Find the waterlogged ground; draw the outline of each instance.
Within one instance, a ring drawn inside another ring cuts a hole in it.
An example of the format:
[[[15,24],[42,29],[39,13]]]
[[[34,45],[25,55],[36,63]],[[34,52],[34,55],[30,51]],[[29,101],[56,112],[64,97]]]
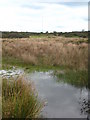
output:
[[[7,78],[7,79],[12,77],[15,78],[19,76],[19,75],[23,75],[24,73],[25,72],[21,69],[16,69],[14,66],[13,69],[7,70],[0,70],[0,76],[3,78]]]
[[[87,116],[87,105],[88,95],[88,91],[85,87],[81,88],[78,88],[76,87],[63,82],[63,80],[61,80],[61,82],[57,83],[58,79],[54,74],[53,76],[53,71],[45,72],[36,72],[36,71],[32,73],[29,73],[26,75],[28,79],[34,81],[36,88],[38,92],[39,97],[45,100],[46,101],[46,105],[43,109],[41,113],[42,116],[46,118],[86,118]],[[9,78],[11,76],[17,76],[24,73],[24,71],[20,69],[16,69],[14,68],[11,70],[2,70],[0,71],[0,75],[2,75],[2,77],[6,77]]]

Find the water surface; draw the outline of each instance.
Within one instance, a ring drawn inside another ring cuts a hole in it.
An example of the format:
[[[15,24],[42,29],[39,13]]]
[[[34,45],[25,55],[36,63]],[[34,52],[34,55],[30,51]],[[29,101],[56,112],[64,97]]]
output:
[[[83,104],[84,100],[88,99],[88,92],[86,88],[78,88],[63,82],[56,82],[58,78],[57,77],[52,75],[53,72],[51,71],[49,72],[34,72],[28,75],[28,78],[33,81],[34,81],[37,90],[39,95],[42,99],[46,99],[47,101],[47,105],[43,108],[42,113],[42,115],[46,118],[86,118],[87,116],[86,112],[82,109]],[[62,79],[61,81],[63,81]]]
[[[88,91],[85,87],[81,88],[73,86],[69,84],[63,82],[63,80],[60,81],[62,82],[58,82],[57,83],[58,79],[54,74],[53,76],[53,71],[48,71],[50,72],[35,72],[26,74],[26,75],[28,79],[29,80],[33,81],[36,87],[36,89],[38,92],[38,94],[41,99],[46,101],[46,105],[45,106],[42,110],[41,115],[46,118],[86,118],[87,116],[87,108],[85,108],[86,104],[86,101],[88,101]],[[16,69],[14,68],[11,70],[2,70],[0,71],[0,75],[5,78],[14,77],[18,76],[19,75],[24,73],[24,71],[20,69]]]

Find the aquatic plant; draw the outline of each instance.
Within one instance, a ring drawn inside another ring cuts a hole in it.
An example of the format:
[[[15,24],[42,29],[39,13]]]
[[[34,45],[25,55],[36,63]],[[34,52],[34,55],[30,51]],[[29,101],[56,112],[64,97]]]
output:
[[[57,82],[64,82],[72,85],[78,87],[88,87],[88,71],[82,70],[83,71],[77,70],[72,70],[68,69],[68,70],[65,71],[65,70],[61,72],[59,71],[55,71],[54,73],[58,78]]]

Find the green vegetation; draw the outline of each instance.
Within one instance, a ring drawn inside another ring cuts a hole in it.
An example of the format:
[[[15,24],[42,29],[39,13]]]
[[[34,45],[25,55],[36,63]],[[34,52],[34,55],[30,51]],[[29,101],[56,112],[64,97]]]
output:
[[[79,37],[88,38],[88,31],[77,31],[73,32],[75,31],[71,32],[57,32],[55,31],[51,33],[48,33],[48,30],[46,33],[40,32],[42,33],[30,32],[12,32],[14,31],[10,32],[7,32],[1,31],[2,33],[2,37],[5,38],[29,38],[30,36],[35,38],[36,37],[41,37],[39,36],[43,37],[44,36],[45,37],[46,36],[50,37],[48,36],[58,36],[71,37]]]
[[[78,32],[80,31],[76,32],[78,31],[74,32],[75,31],[71,32],[66,32],[62,34],[62,36],[67,37],[77,37],[88,38],[88,31],[82,31]],[[60,32],[59,35],[61,35]]]
[[[69,84],[73,85],[77,87],[82,87],[86,86],[87,88],[88,84],[88,72],[84,70],[80,71],[80,70],[75,71],[77,70],[73,70],[67,69],[67,70],[60,73],[57,71],[56,70],[54,74],[59,78],[57,82],[62,82],[62,81]]]
[[[32,119],[33,118],[37,118],[39,115],[42,108],[44,104],[38,100],[38,95],[37,95],[34,87],[31,83],[27,83],[22,77],[20,77],[16,80],[12,79],[12,78],[8,80],[7,79],[3,79],[2,90],[2,117],[5,118],[26,118],[24,119],[28,118]]]
[[[12,58],[3,58],[3,69],[10,69],[14,66],[22,68],[27,72],[39,71],[43,71],[43,72],[47,71],[52,70],[54,71],[54,75],[55,75],[59,78],[57,82],[63,82],[73,85],[77,87],[81,87],[88,86],[88,71],[86,70],[77,70],[79,69],[75,70],[73,67],[73,69],[69,67],[65,66],[46,66],[42,65],[40,66],[27,64],[19,60]]]
[[[12,69],[13,66],[25,69],[25,71],[29,72],[38,71],[45,71],[54,70],[58,70],[65,69],[65,66],[52,66],[38,65],[34,65],[26,63],[25,63],[22,61],[21,60],[10,57],[3,57],[2,62],[2,69]]]
[[[49,38],[56,37],[52,34],[37,34],[39,35],[34,35],[28,36],[31,38]]]

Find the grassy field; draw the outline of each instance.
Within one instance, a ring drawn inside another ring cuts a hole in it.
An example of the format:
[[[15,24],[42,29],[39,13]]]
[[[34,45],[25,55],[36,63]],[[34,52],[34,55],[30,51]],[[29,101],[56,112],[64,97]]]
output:
[[[66,66],[70,68],[78,69],[83,70],[81,69],[86,70],[88,66],[88,49],[87,38],[69,38],[61,37],[58,37],[54,38],[31,38],[13,39],[3,39],[2,53],[4,60],[10,58],[10,59],[15,58],[12,60],[16,59],[23,62],[23,63],[31,65],[42,66]]]

